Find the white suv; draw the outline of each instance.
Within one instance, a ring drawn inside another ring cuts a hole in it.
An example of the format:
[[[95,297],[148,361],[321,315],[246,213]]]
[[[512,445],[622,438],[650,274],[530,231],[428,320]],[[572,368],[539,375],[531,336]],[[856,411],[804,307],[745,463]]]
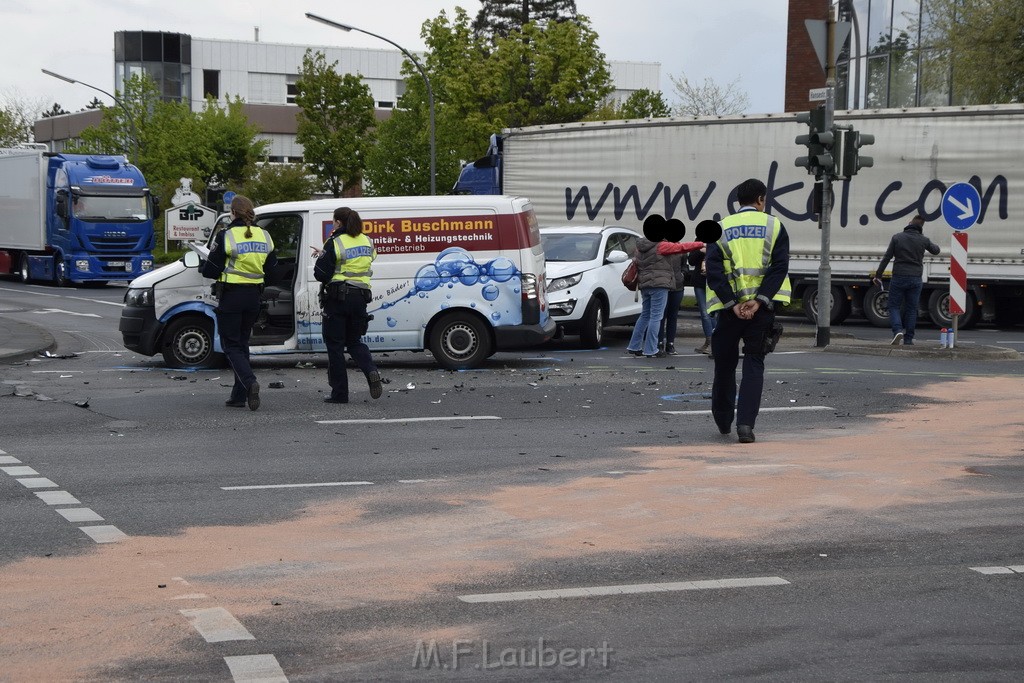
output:
[[[547,292],[549,313],[559,326],[561,332],[580,335],[583,346],[587,348],[601,347],[604,326],[615,324],[632,324],[638,319],[642,306],[635,295],[621,284],[621,276],[635,251],[640,234],[630,229],[618,226],[565,226],[561,227],[541,227],[540,232],[546,260]]]

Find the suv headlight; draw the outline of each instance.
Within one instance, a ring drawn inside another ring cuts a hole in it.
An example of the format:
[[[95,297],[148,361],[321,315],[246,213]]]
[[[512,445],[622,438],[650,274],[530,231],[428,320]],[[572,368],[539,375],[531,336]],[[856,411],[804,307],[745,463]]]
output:
[[[144,307],[153,306],[153,288],[139,288],[137,289],[129,289],[125,295],[124,304],[131,306]]]
[[[568,288],[577,285],[582,279],[583,274],[582,273],[571,276],[557,278],[551,281],[547,288],[547,291],[552,292]]]

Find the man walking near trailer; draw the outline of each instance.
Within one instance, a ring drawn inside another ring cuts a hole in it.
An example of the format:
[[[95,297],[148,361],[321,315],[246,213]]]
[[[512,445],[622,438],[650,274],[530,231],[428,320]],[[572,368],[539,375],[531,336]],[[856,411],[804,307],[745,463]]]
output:
[[[902,232],[893,236],[878,268],[871,276],[872,281],[880,284],[880,276],[884,271],[890,260],[894,261],[888,296],[888,308],[893,337],[891,345],[913,345],[920,298],[923,286],[923,258],[925,250],[934,255],[940,254],[940,247],[923,235],[924,217],[917,214]]]

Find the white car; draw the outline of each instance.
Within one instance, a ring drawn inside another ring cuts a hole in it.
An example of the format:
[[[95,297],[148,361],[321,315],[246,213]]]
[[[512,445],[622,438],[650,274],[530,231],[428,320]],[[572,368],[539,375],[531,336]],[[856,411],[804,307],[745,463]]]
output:
[[[642,305],[635,295],[621,284],[621,276],[635,251],[640,235],[629,228],[618,226],[566,226],[562,227],[541,227],[540,232],[546,260],[547,292],[549,313],[563,333],[580,335],[584,348],[597,348],[601,346],[605,325],[633,324],[640,316]]]

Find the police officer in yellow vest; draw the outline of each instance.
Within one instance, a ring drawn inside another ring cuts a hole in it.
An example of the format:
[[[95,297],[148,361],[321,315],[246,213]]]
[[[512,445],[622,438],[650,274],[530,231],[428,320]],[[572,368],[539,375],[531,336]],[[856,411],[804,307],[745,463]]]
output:
[[[755,440],[753,430],[759,409],[763,387],[765,346],[775,320],[774,305],[790,303],[791,287],[788,277],[789,245],[788,236],[780,221],[764,212],[767,188],[759,179],[748,179],[737,188],[737,198],[741,207],[738,212],[722,220],[722,237],[707,249],[706,264],[708,313],[721,312],[710,343],[715,364],[711,411],[721,434],[729,434],[735,414],[739,443],[749,443]],[[737,406],[736,389],[736,370],[739,358],[739,343],[742,339],[744,359]]]
[[[339,207],[333,214],[334,228],[314,266],[314,276],[322,284],[322,332],[328,355],[328,379],[332,394],[323,400],[327,403],[348,403],[349,396],[347,372],[344,354],[345,348],[366,377],[372,399],[378,399],[382,393],[381,377],[374,363],[367,345],[360,340],[366,334],[370,317],[366,310],[372,298],[370,285],[372,273],[371,266],[377,254],[372,242],[362,231],[362,221],[358,213],[347,207]]]
[[[261,298],[266,272],[271,272],[277,262],[272,238],[267,232],[256,226],[253,202],[244,196],[236,195],[231,203],[232,220],[228,228],[217,234],[209,256],[202,266],[202,276],[218,280],[214,287],[218,300],[216,317],[221,347],[234,373],[234,382],[230,396],[225,404],[230,407],[248,407],[255,412],[260,406],[260,386],[250,365],[249,342],[252,330],[260,312]]]

